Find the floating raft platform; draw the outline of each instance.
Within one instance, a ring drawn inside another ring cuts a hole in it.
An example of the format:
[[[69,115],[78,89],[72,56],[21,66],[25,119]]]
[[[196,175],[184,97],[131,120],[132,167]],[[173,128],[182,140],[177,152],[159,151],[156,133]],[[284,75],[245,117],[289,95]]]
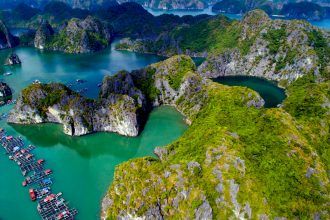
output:
[[[26,177],[22,184],[24,186],[30,185],[36,183],[43,182],[44,178],[52,174],[52,171],[49,169],[46,170],[44,170],[39,172],[35,172],[33,175]]]
[[[33,174],[26,177],[22,183],[23,186],[36,186],[29,189],[29,194],[32,201],[38,201],[37,210],[42,220],[74,220],[74,219],[78,212],[76,209],[69,207],[67,202],[63,198],[61,193],[53,194],[51,187],[53,181],[51,177],[53,171],[49,169],[44,169],[44,159],[36,159],[32,152],[36,147],[32,145],[25,146],[23,139],[20,137],[7,136],[4,129],[0,128],[0,143],[4,149],[10,160],[14,161],[19,167],[24,177],[33,171]]]
[[[51,194],[39,201],[37,209],[43,220],[44,219],[55,219],[53,220],[60,219],[73,219],[76,214],[77,214],[77,210],[75,209],[71,209],[69,208],[67,203],[66,202],[62,197],[62,193],[57,193],[59,194]]]

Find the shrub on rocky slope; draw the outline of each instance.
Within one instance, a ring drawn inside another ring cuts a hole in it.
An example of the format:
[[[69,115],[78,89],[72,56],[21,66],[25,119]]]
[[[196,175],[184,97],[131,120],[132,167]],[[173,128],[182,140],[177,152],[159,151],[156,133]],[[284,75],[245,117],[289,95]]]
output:
[[[113,34],[112,27],[89,15],[86,19],[82,20],[74,18],[69,21],[64,27],[64,28],[55,34],[52,28],[48,22],[43,22],[37,31],[35,38],[35,47],[40,49],[55,50],[62,51],[68,53],[83,53],[94,52],[103,49],[109,45],[112,39]]]
[[[201,56],[206,57],[206,61],[200,66],[198,72],[202,75],[211,78],[227,75],[249,75],[262,77],[280,82],[283,87],[302,76],[311,73],[316,76],[323,78],[329,78],[330,72],[329,64],[330,60],[329,33],[315,27],[304,21],[273,20],[269,18],[267,14],[259,9],[246,13],[242,21],[232,21],[223,16],[218,16],[211,18],[206,18],[192,25],[179,26],[173,30],[168,32],[164,32],[155,39],[140,39],[133,41],[127,40],[117,46],[118,49],[125,49],[142,52],[155,53],[170,56],[174,54],[187,54],[193,56]]]
[[[329,81],[319,83],[313,75],[307,75],[288,87],[288,95],[283,108],[268,109],[255,107],[258,99],[257,94],[246,88],[225,86],[206,80],[201,90],[192,96],[205,98],[192,118],[192,124],[180,139],[164,148],[156,148],[155,153],[159,159],[149,157],[132,160],[117,166],[114,180],[102,204],[102,218],[111,219],[121,218],[172,219],[226,219],[233,218],[264,219],[280,217],[291,219],[329,218],[329,180],[328,176],[329,162],[328,142],[329,136]],[[198,75],[191,69],[192,74]]]

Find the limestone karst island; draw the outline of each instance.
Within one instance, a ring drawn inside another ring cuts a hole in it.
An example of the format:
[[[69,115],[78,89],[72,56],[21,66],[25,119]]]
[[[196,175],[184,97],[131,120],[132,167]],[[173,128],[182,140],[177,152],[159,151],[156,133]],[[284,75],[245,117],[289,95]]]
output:
[[[330,0],[53,0],[0,0],[0,220],[227,220],[330,220]]]

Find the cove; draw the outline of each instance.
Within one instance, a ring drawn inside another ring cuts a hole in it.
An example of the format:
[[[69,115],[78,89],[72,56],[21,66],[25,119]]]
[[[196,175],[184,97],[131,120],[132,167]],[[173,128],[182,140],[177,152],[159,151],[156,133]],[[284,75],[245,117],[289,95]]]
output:
[[[45,167],[50,168],[54,171],[54,180],[53,188],[54,192],[62,192],[73,207],[78,209],[77,219],[90,220],[99,218],[100,202],[113,178],[115,166],[130,159],[145,156],[153,156],[153,149],[157,146],[163,146],[177,139],[187,128],[182,116],[171,107],[161,107],[152,112],[146,125],[143,131],[138,137],[134,138],[123,137],[113,133],[100,133],[79,137],[71,137],[64,134],[60,125],[49,124],[22,126],[16,125],[10,126],[1,124],[11,134],[21,135],[27,143],[37,146],[34,152],[38,157],[46,159],[46,163]],[[31,202],[28,193],[28,189],[20,186],[23,179],[18,168],[4,155],[0,155],[0,215],[1,219],[23,219],[34,220],[39,218],[36,208],[36,203]]]
[[[39,158],[44,158],[46,162],[45,167],[54,170],[54,181],[53,188],[54,192],[63,192],[66,200],[70,202],[70,206],[77,208],[78,212],[77,219],[86,220],[99,219],[100,202],[113,178],[115,166],[132,158],[147,156],[154,156],[153,151],[156,146],[164,146],[179,138],[187,128],[182,115],[172,108],[164,106],[156,109],[151,113],[144,129],[138,137],[130,138],[111,133],[100,133],[79,137],[71,137],[63,134],[61,125],[49,124],[34,125],[28,126],[8,125],[5,120],[0,121],[0,127],[4,128],[9,134],[22,136],[26,144],[32,144],[37,146],[33,153]],[[12,67],[0,65],[0,78],[10,86],[14,92],[13,97],[17,97],[21,90],[37,79],[44,83],[53,81],[54,82],[71,83],[80,78],[88,82],[73,86],[73,90],[78,90],[82,88],[88,88],[87,92],[82,95],[93,98],[97,97],[99,89],[96,85],[101,82],[105,75],[111,75],[122,69],[130,70],[142,68],[150,64],[163,60],[164,58],[152,55],[146,55],[123,51],[114,50],[116,42],[111,47],[98,53],[90,54],[73,55],[47,51],[40,51],[33,48],[21,47],[10,50],[0,50],[0,63],[4,63],[7,56],[13,51],[22,59],[22,65]],[[28,189],[21,186],[23,179],[18,167],[1,152],[0,157],[0,220],[24,219],[31,220],[40,219],[36,208],[37,204],[30,201]],[[0,110],[0,114],[9,112],[12,106],[2,106]],[[9,76],[2,76],[7,72],[13,73]]]
[[[82,79],[88,81],[85,83],[76,85],[71,89],[78,90],[84,88],[88,88],[87,92],[83,95],[93,98],[97,97],[98,93],[97,83],[100,83],[105,75],[111,75],[121,70],[127,70],[129,71],[141,68],[164,59],[163,57],[146,54],[141,54],[124,51],[117,51],[114,49],[118,41],[113,42],[111,47],[99,52],[91,54],[66,54],[59,52],[41,51],[34,48],[24,47],[20,47],[9,50],[4,50],[0,51],[0,64],[3,64],[8,55],[13,51],[19,56],[22,62],[21,66],[1,66],[0,71],[0,80],[8,84],[14,91],[14,98],[24,88],[37,79],[43,83],[52,82],[61,82],[66,84],[74,82],[78,79]],[[9,76],[4,76],[2,75],[7,72],[13,73]]]
[[[213,79],[214,81],[225,85],[236,86],[242,86],[247,87],[254,90],[259,93],[261,97],[265,100],[265,107],[275,107],[280,104],[281,104],[284,99],[286,98],[285,91],[285,90],[280,88],[274,83],[270,81],[261,78],[248,76],[227,76],[225,77],[221,77]]]

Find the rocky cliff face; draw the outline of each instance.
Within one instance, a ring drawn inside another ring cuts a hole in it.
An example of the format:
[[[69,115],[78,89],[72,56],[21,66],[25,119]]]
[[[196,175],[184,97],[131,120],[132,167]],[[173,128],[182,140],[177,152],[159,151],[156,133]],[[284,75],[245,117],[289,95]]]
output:
[[[21,61],[17,54],[13,53],[11,53],[8,57],[5,62],[5,65],[17,65],[21,64]]]
[[[23,124],[31,124],[47,122],[61,123],[63,126],[64,132],[69,135],[81,135],[92,132],[92,109],[94,105],[94,102],[87,100],[60,84],[53,83],[51,84],[34,84],[23,90],[19,98],[15,107],[11,112],[8,118],[8,122]]]
[[[329,68],[329,64],[322,61],[324,55],[317,52],[319,49],[314,41],[316,35],[324,41],[326,50],[328,50],[329,40],[328,34],[316,28],[305,22],[299,21],[272,20],[263,12],[258,10],[247,13],[241,23],[241,31],[238,44],[242,45],[247,43],[251,45],[225,50],[224,52],[211,54],[203,64],[199,68],[199,72],[203,75],[211,78],[228,75],[248,75],[262,77],[285,84],[293,82],[298,78],[311,72],[315,75],[322,75],[321,71]]]
[[[115,173],[114,180],[102,202],[101,219],[260,219],[329,218],[329,213],[327,208],[329,179],[327,175],[327,153],[321,149],[328,145],[330,108],[328,104],[329,81],[319,82],[310,74],[298,79],[289,86],[289,95],[284,108],[255,108],[253,104],[260,103],[260,97],[254,92],[246,88],[225,86],[204,79],[197,74],[193,66],[186,62],[184,57],[175,57],[150,67],[156,68],[147,69],[135,75],[142,77],[152,73],[156,91],[153,95],[155,103],[174,103],[180,111],[183,106],[190,112],[194,112],[191,117],[191,125],[181,138],[164,148],[156,148],[155,153],[158,158],[148,157],[131,160],[118,166]],[[187,105],[179,105],[181,99]],[[156,82],[161,78],[164,82]],[[152,92],[153,88],[145,88]]]
[[[254,10],[246,14],[242,21],[232,21],[220,16],[211,18],[207,18],[192,25],[185,25],[175,28],[173,31],[161,33],[156,39],[139,39],[135,40],[125,39],[117,46],[117,49],[137,51],[147,53],[156,53],[161,55],[170,56],[174,54],[187,54],[191,56],[198,56],[207,58],[205,62],[199,67],[198,72],[205,77],[211,78],[228,75],[248,75],[262,77],[280,82],[283,86],[292,82],[298,78],[311,72],[315,75],[324,78],[329,72],[329,65],[330,61],[329,56],[329,33],[321,30],[303,21],[274,20],[270,19],[266,13],[260,10]]]
[[[101,99],[97,101],[87,99],[72,91],[68,88],[61,84],[52,83],[50,84],[34,84],[23,90],[14,109],[10,113],[7,122],[21,124],[30,124],[50,122],[63,124],[63,129],[66,134],[75,136],[79,136],[98,131],[107,131],[116,132],[123,135],[132,136],[137,136],[139,131],[138,116],[137,112],[139,108],[132,97],[126,94],[116,93],[109,91],[106,96],[102,95]],[[114,85],[104,85],[108,82],[105,80],[103,87],[111,87]]]
[[[138,135],[145,122],[148,113],[153,107],[163,105],[170,105],[174,106],[187,117],[187,121],[191,121],[200,110],[207,95],[203,89],[206,82],[195,72],[196,68],[194,63],[189,57],[183,56],[176,56],[165,61],[150,66],[144,69],[131,72],[120,72],[113,76],[106,76],[103,81],[99,97],[97,101],[92,101],[84,98],[60,84],[34,84],[23,90],[21,95],[18,100],[16,105],[9,115],[8,122],[12,123],[25,124],[49,122],[59,123],[63,124],[65,133],[71,135],[82,135],[98,131],[103,131],[116,132],[123,135],[130,136],[134,136]],[[257,100],[253,103],[260,103]]]
[[[1,103],[0,104],[0,105],[4,104],[4,103],[12,98],[12,91],[8,85],[6,83],[0,82],[0,102],[3,102]]]
[[[264,12],[256,10],[247,14],[241,22],[228,23],[222,19],[211,19],[194,27],[182,28],[180,37],[187,37],[175,44],[179,47],[210,50],[208,58],[196,71],[181,55],[132,74],[133,80],[148,79],[150,86],[143,86],[143,91],[148,91],[147,100],[152,100],[153,105],[169,104],[173,105],[187,116],[191,125],[181,138],[164,148],[156,148],[155,153],[159,159],[149,157],[132,160],[117,166],[114,180],[102,202],[101,219],[293,219],[297,218],[316,219],[328,219],[329,185],[329,129],[330,121],[329,88],[329,34],[301,21],[272,21]],[[205,79],[223,75],[247,75],[258,76],[278,81],[287,88],[288,95],[282,107],[269,109],[261,108],[263,102],[257,94],[247,88],[222,86]],[[135,47],[146,51],[155,46],[140,41],[138,46],[130,41],[125,41],[127,48]]]
[[[134,2],[136,2],[144,6],[145,7],[154,9],[171,10],[178,10],[183,9],[181,10],[188,9],[203,9],[207,7],[207,5],[205,1],[197,0],[162,0],[158,1],[154,0],[148,1],[142,0],[134,0]],[[131,1],[125,0],[118,0],[119,3],[129,2]]]
[[[112,38],[112,28],[108,25],[93,17],[89,16],[86,19],[82,20],[74,18],[69,21],[66,25],[60,32],[56,34],[46,43],[45,48],[51,50],[57,50],[69,53],[85,53],[97,51],[103,49],[109,45]]]
[[[0,20],[0,49],[3,49],[12,48],[18,45],[18,38],[14,37],[9,31],[5,24]]]
[[[188,57],[182,56],[178,56],[161,63],[155,64],[147,68],[130,73],[126,72],[120,72],[113,76],[106,76],[103,81],[100,93],[98,100],[89,100],[77,94],[61,84],[34,84],[23,90],[14,109],[10,113],[7,122],[21,124],[30,124],[47,122],[62,123],[65,134],[78,136],[94,132],[101,131],[116,132],[122,135],[131,136],[137,136],[144,124],[148,113],[154,106],[167,105],[172,105],[182,112],[190,119],[196,115],[202,105],[205,95],[195,95],[201,93],[204,83],[201,77],[191,71],[196,70],[193,61]]]
[[[100,104],[95,111],[94,121],[96,121],[95,126],[96,130],[101,131],[110,131],[129,136],[136,136],[139,134],[141,126],[143,126],[144,118],[147,113],[146,101],[144,95],[135,85],[130,74],[126,72],[120,72],[113,76],[106,76],[103,81],[99,97]]]
[[[49,23],[49,22],[45,20],[43,21],[42,21],[39,27],[36,32],[34,40],[34,46],[39,49],[45,49],[46,47],[46,45],[51,39],[54,34],[54,30],[53,29]]]

